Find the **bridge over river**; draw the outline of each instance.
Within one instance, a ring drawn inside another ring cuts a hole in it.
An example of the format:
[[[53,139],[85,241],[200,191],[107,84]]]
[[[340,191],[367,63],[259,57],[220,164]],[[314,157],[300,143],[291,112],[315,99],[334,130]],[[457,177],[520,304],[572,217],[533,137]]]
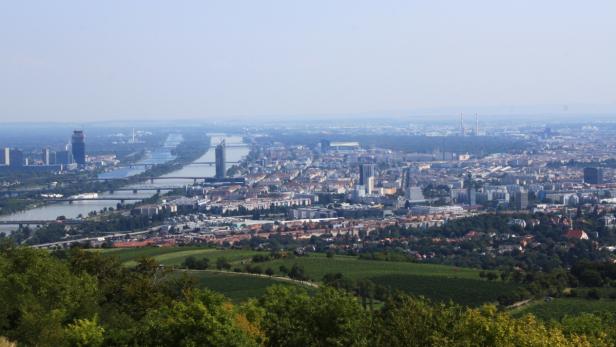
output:
[[[86,197],[78,197],[56,198],[49,198],[41,199],[42,201],[55,202],[64,202],[87,201],[140,201],[144,199],[143,197],[117,197],[110,196],[106,197],[94,197],[90,198]]]
[[[135,163],[133,164],[129,164],[117,167],[120,168],[133,168],[142,167],[149,168],[162,164],[144,163]],[[192,162],[188,165],[205,165],[212,166],[216,165],[216,161],[194,161],[196,162]],[[234,161],[227,161],[226,164],[237,164],[240,162]]]

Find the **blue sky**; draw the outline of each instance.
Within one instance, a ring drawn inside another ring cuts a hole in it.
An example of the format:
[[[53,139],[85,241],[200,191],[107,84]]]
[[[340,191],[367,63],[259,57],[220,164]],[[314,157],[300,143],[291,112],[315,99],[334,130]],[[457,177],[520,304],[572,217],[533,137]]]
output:
[[[345,0],[277,1],[153,1],[78,1],[0,1],[0,121],[95,121],[111,119],[235,118],[256,120],[260,117],[334,114],[403,112],[410,115],[428,110],[464,111],[512,106],[540,110],[543,105],[570,105],[577,110],[616,110],[616,1],[525,0],[507,1],[482,0],[378,1]]]

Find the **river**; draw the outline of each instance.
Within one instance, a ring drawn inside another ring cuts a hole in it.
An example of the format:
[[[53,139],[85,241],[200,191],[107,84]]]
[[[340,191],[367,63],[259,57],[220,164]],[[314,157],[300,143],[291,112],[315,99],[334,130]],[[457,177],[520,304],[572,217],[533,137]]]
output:
[[[0,217],[0,221],[31,220],[52,220],[60,216],[64,216],[69,219],[76,218],[80,215],[85,216],[92,211],[99,211],[105,208],[116,207],[118,201],[79,201],[71,203],[65,202],[51,204]],[[216,145],[224,139],[227,145],[226,152],[226,162],[234,162],[240,160],[249,153],[249,147],[233,147],[233,145],[243,144],[242,137],[223,134],[209,134],[212,146]],[[214,165],[189,164],[178,170],[167,174],[161,177],[181,177],[190,176],[213,177],[215,173]],[[145,182],[131,186],[129,188],[155,188],[173,186],[192,185],[194,180],[178,179],[156,179],[152,182]],[[171,139],[177,142],[172,147],[169,139],[161,149],[151,152],[153,153],[143,160],[149,163],[162,163],[173,159],[170,153],[170,148],[174,148],[179,143],[176,136]],[[118,191],[113,193],[109,192],[99,193],[99,197],[134,197],[143,199],[154,195],[156,191],[139,191],[135,194],[131,191]],[[144,170],[136,169],[128,170],[124,168],[100,175],[102,178],[123,177],[138,174]],[[212,148],[194,162],[215,162],[215,152]],[[12,225],[0,225],[0,232],[9,233],[18,226]],[[228,168],[232,164],[227,164]]]

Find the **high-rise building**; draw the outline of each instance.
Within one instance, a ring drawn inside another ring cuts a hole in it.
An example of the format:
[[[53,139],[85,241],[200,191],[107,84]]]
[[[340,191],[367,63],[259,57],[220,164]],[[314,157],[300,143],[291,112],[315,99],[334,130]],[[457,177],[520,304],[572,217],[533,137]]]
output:
[[[375,177],[372,176],[367,178],[365,188],[367,194],[372,194],[374,190],[375,184]]]
[[[401,180],[402,190],[406,192],[408,188],[412,186],[412,169],[413,168],[407,167],[403,169],[402,174]]]
[[[24,156],[22,151],[15,149],[11,150],[10,149],[9,160],[9,165],[12,167],[22,167],[24,164]]]
[[[215,151],[215,160],[216,172],[215,177],[220,179],[225,178],[226,174],[226,145],[224,139],[220,144],[216,146]]]
[[[375,175],[375,164],[361,164],[360,167],[360,172],[359,185],[363,185],[365,186],[367,182],[369,177],[374,177]]]
[[[476,204],[477,193],[475,188],[473,187],[469,187],[467,191],[468,197],[468,204],[472,206],[476,205],[477,203]]]
[[[406,199],[412,202],[421,201],[426,201],[422,191],[421,187],[415,185],[413,178],[413,171],[414,169],[410,167],[405,167],[402,172],[402,188],[405,194]]]
[[[360,173],[359,185],[364,186],[367,193],[371,193],[374,187],[375,164],[361,164],[359,168]]]
[[[330,141],[325,139],[324,139],[322,140],[321,141],[321,152],[326,152],[330,150]]]
[[[7,165],[7,166],[10,165],[10,148],[6,147],[8,148],[3,148],[0,154],[0,164]]]
[[[603,182],[603,170],[600,168],[590,167],[586,167],[588,168],[584,168],[583,172],[584,178],[584,183],[591,184],[602,184]]]
[[[51,152],[49,148],[43,148],[42,151],[42,155],[41,159],[44,165],[51,165]]]
[[[528,192],[526,191],[517,191],[514,196],[515,208],[518,210],[524,210],[528,208]]]
[[[80,165],[85,165],[86,161],[85,160],[85,136],[82,130],[74,130],[71,140],[73,158],[75,162]]]
[[[425,201],[425,196],[423,195],[423,191],[421,187],[415,186],[409,186],[405,192],[405,198],[411,202],[421,202]]]
[[[55,164],[60,165],[67,165],[72,163],[73,161],[71,152],[67,150],[62,150],[64,151],[57,151],[55,157]]]
[[[469,205],[473,206],[476,205],[476,200],[477,194],[476,187],[476,183],[472,175],[469,172],[463,182],[463,185],[466,189],[466,201]]]

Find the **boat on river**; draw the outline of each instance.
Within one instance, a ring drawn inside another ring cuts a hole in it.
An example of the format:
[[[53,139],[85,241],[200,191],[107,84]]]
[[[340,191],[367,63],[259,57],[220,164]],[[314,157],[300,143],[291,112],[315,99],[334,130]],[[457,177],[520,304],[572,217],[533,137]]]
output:
[[[97,198],[99,197],[98,193],[94,193],[96,192],[92,193],[85,193],[74,195],[73,195],[69,198],[80,199],[92,199]]]

